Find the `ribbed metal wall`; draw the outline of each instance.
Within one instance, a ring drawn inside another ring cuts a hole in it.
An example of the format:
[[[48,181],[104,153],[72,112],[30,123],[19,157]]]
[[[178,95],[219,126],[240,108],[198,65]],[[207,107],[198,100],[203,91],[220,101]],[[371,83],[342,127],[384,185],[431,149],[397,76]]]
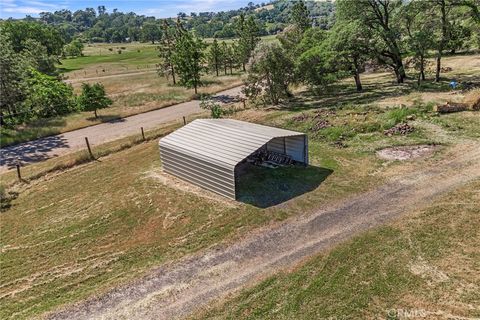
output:
[[[292,157],[293,160],[307,164],[308,164],[308,155],[305,153],[308,149],[306,143],[307,143],[305,134],[301,136],[295,136],[279,137],[273,139],[267,143],[267,150],[279,153],[286,154]]]
[[[196,158],[184,153],[180,150],[176,150],[166,147],[162,147],[160,153],[164,171],[168,173],[183,179],[201,187],[229,198],[235,199],[235,180],[234,169],[229,169],[220,167],[208,161],[206,161]]]
[[[251,154],[266,145],[269,150],[287,154],[297,161],[308,163],[306,156],[306,136],[301,133],[228,119],[202,119],[196,120],[161,139],[159,143],[160,149],[160,155],[164,171],[211,191],[232,199],[236,199],[235,186],[235,166]]]

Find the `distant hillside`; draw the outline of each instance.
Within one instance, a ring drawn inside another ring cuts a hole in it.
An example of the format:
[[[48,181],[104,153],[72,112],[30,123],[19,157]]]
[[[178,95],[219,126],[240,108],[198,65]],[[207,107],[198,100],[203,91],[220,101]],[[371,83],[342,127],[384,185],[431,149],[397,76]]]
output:
[[[114,9],[111,13],[105,6],[101,5],[96,8],[88,8],[73,12],[65,9],[53,12],[41,12],[38,20],[58,28],[67,42],[71,41],[75,37],[80,37],[89,42],[119,42],[142,41],[154,41],[159,30],[161,23],[164,19],[139,15],[133,12],[124,13]],[[267,35],[275,34],[284,29],[289,21],[289,11],[294,2],[286,0],[278,0],[267,3],[257,4],[250,3],[245,7],[234,10],[220,12],[178,13],[178,17],[182,20],[187,29],[194,29],[199,36],[207,38],[215,37],[222,38],[230,38],[235,37],[235,20],[242,14],[254,16],[260,25],[260,35]],[[310,1],[306,3],[310,11],[313,23],[327,30],[334,23],[334,1],[328,0],[326,1]],[[24,20],[36,20],[38,19],[27,16]],[[175,19],[170,18],[171,22]]]

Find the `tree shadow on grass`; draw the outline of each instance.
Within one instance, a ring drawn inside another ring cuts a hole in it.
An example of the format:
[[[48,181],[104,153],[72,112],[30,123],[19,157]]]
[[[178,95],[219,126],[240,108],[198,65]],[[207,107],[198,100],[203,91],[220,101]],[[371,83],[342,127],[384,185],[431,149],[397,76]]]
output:
[[[123,122],[126,120],[118,115],[112,114],[108,115],[98,115],[97,119],[93,116],[87,118],[88,121],[99,121],[102,123],[116,123]]]
[[[398,84],[379,75],[378,81],[367,80],[363,84],[363,91],[357,92],[355,86],[350,83],[335,83],[317,90],[307,90],[297,95],[286,103],[284,109],[291,111],[302,111],[312,109],[338,107],[351,104],[358,105],[375,103],[383,99],[397,97],[416,92],[442,92],[450,90],[449,83],[452,79],[456,79],[461,83],[467,84],[471,87],[475,87],[480,84],[480,77],[472,74],[446,74],[439,83],[429,79],[421,83],[419,88],[413,75],[402,84]]]
[[[246,168],[245,173],[239,175],[237,183],[237,200],[261,208],[266,208],[277,205],[314,190],[333,172],[333,170],[312,166],[305,167],[301,166],[281,167],[273,169],[250,165]]]

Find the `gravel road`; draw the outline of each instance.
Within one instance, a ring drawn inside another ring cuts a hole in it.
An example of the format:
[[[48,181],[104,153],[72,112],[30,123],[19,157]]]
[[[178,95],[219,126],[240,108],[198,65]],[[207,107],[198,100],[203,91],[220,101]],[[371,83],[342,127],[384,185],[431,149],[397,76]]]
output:
[[[267,227],[245,236],[244,239],[230,246],[218,246],[186,258],[179,262],[159,267],[146,276],[126,285],[117,288],[104,295],[90,299],[50,315],[49,319],[173,319],[184,317],[211,302],[222,298],[226,295],[273,273],[277,270],[292,267],[308,257],[318,253],[365,230],[385,223],[403,214],[419,208],[433,201],[436,197],[475,179],[480,179],[480,142],[472,142],[455,147],[455,154],[439,161],[432,167],[428,167],[392,178],[384,185],[374,190],[305,216],[290,219],[279,225]]]
[[[53,157],[59,156],[85,148],[85,137],[88,137],[91,145],[97,145],[131,135],[140,134],[140,128],[142,127],[146,130],[154,128],[161,124],[171,122],[176,120],[181,121],[183,116],[189,116],[201,112],[199,100],[193,100],[168,107],[132,116],[84,128],[68,132],[58,135],[46,137],[16,145],[10,146],[0,149],[1,154],[0,161],[0,172],[6,171],[14,167],[19,160],[23,165],[43,161]],[[231,96],[235,96],[241,94],[241,87],[237,87],[220,92],[215,95],[220,97]]]

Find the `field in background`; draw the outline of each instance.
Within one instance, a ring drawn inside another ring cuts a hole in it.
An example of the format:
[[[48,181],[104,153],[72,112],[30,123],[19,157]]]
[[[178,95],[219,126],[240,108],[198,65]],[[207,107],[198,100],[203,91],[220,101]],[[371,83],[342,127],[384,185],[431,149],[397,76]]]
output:
[[[144,43],[97,43],[95,44],[86,44],[83,52],[85,56],[81,57],[63,59],[59,67],[61,71],[74,78],[89,77],[112,74],[112,70],[127,71],[131,71],[148,68],[155,70],[155,66],[159,61],[158,52],[157,48],[158,44],[153,45]],[[102,67],[108,67],[107,66],[118,67],[103,71]]]

